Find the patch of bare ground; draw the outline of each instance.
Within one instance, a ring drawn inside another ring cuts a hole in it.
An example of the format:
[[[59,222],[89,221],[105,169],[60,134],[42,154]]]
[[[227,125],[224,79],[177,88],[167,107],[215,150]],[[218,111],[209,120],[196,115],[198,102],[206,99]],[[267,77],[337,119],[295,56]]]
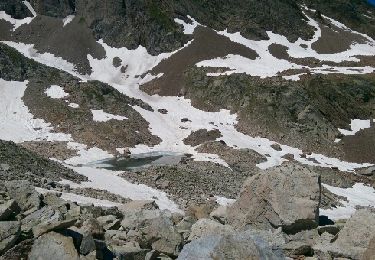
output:
[[[1,20],[0,23],[0,32],[5,34],[0,34],[0,40],[8,40],[30,44],[34,44],[34,48],[38,50],[41,53],[48,52],[60,57],[74,64],[78,72],[83,74],[87,74],[91,72],[91,68],[87,56],[88,54],[97,59],[105,58],[105,49],[97,42],[92,33],[83,20],[81,20],[77,17],[70,23],[63,27],[62,19],[40,15],[36,16],[30,24],[24,24],[14,31],[7,31],[6,28],[2,29]]]
[[[317,41],[312,44],[312,49],[316,51],[317,53],[322,54],[333,54],[342,52],[350,49],[350,46],[354,43],[364,43],[368,40],[361,35],[353,33],[353,32],[339,28],[333,25],[324,25],[320,24],[321,32],[321,37]]]
[[[208,131],[205,129],[200,129],[200,130],[193,132],[186,138],[182,141],[184,141],[184,144],[189,145],[194,147],[198,145],[202,144],[209,141],[213,141],[222,136],[219,130],[215,129],[215,130]]]
[[[158,64],[151,72],[152,74],[157,75],[161,73],[165,74],[163,76],[145,84],[140,88],[150,94],[158,94],[164,96],[175,96],[184,94],[184,86],[183,75],[185,71],[193,66],[200,61],[219,57],[223,57],[229,54],[237,54],[250,59],[254,59],[257,57],[257,53],[253,50],[248,48],[241,44],[230,41],[227,37],[220,35],[210,28],[200,26],[195,29],[193,42],[169,58]]]
[[[9,38],[11,34],[12,27],[11,23],[8,22],[4,20],[0,19],[0,40],[9,40]]]
[[[352,187],[355,183],[363,183],[370,186],[375,187],[375,176],[366,176],[362,175],[352,172],[342,172],[335,168],[332,169],[330,168],[314,167],[314,171],[315,171],[321,175],[321,182],[332,186],[344,188],[348,188]]]
[[[34,152],[39,155],[47,159],[52,158],[57,159],[63,161],[77,155],[77,151],[70,149],[67,148],[67,142],[58,142],[38,141],[31,141],[27,142],[24,142],[20,144],[23,147],[29,150]]]
[[[151,135],[148,129],[149,123],[136,111],[130,106],[138,105],[147,109],[151,109],[141,101],[129,98],[111,87],[99,82],[89,82],[85,83],[72,81],[51,83],[31,81],[26,89],[23,101],[33,115],[37,118],[41,118],[50,123],[54,126],[56,132],[70,133],[75,141],[88,145],[88,147],[97,147],[116,154],[116,148],[129,147],[133,147],[138,144],[155,145],[161,140],[158,137]],[[106,122],[98,122],[93,120],[92,109],[104,110],[104,112],[127,117],[129,119],[123,120],[110,120]],[[51,84],[56,84],[61,86],[70,95],[63,99],[53,99],[47,96],[44,92]],[[79,104],[79,108],[74,108],[67,106],[71,102]]]
[[[361,130],[352,136],[344,136],[342,140],[343,149],[345,153],[345,157],[344,155],[345,160],[360,163],[370,163],[375,164],[375,124],[370,128]]]

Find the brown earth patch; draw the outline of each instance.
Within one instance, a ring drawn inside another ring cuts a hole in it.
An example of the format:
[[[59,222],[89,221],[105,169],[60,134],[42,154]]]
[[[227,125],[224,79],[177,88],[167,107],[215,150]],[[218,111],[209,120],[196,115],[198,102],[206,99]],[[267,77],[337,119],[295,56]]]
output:
[[[161,140],[158,137],[151,135],[148,129],[148,122],[136,111],[130,106],[135,105],[144,106],[141,101],[129,98],[123,95],[116,90],[109,86],[98,82],[57,82],[53,83],[62,87],[70,95],[63,99],[53,99],[47,96],[44,92],[52,83],[38,82],[31,81],[26,89],[23,101],[33,115],[37,118],[41,118],[53,125],[56,131],[71,134],[75,141],[88,145],[88,147],[97,147],[112,153],[116,153],[116,148],[129,147],[133,147],[138,144],[155,145]],[[101,122],[93,121],[91,109],[101,109],[108,113],[127,117],[129,119],[123,120],[110,120],[106,122]],[[67,105],[71,102],[79,104],[79,108],[72,108]]]
[[[8,22],[4,20],[0,19],[0,40],[9,40],[10,34],[11,36],[12,25]]]
[[[216,130],[207,131],[207,129],[200,129],[200,130],[193,132],[186,138],[182,141],[184,141],[184,144],[189,145],[194,147],[198,145],[202,144],[209,141],[213,141],[222,136],[219,130],[215,129]]]
[[[67,148],[67,142],[59,142],[37,141],[31,141],[29,142],[24,142],[20,144],[23,147],[38,154],[39,155],[47,159],[52,158],[54,158],[63,161],[77,155],[77,151],[70,149]]]
[[[360,43],[365,43],[366,39],[362,36],[358,34],[353,33],[349,31],[341,29],[335,26],[331,26],[329,27],[325,25],[320,25],[322,35],[317,41],[312,44],[312,49],[316,51],[317,53],[322,54],[332,54],[339,53],[345,51],[349,49],[351,44],[355,42]]]
[[[375,124],[370,128],[361,130],[353,136],[344,136],[342,140],[344,150],[345,154],[344,158],[348,161],[360,163],[370,163],[375,164]]]
[[[150,94],[157,94],[165,96],[175,96],[183,94],[184,90],[184,84],[183,75],[185,71],[193,66],[200,61],[219,57],[223,57],[229,54],[237,54],[250,59],[254,59],[258,56],[254,50],[250,49],[243,45],[230,41],[227,37],[220,35],[210,28],[200,26],[195,29],[194,36],[194,41],[174,55],[158,64],[151,72],[152,74],[157,75],[161,73],[165,74],[163,76],[143,85],[141,89]]]
[[[11,33],[10,40],[30,44],[35,44],[34,48],[42,53],[46,52],[51,53],[64,59],[76,65],[77,71],[83,74],[91,73],[91,68],[87,56],[89,54],[95,58],[100,59],[105,57],[105,50],[101,45],[97,43],[91,31],[87,26],[84,21],[77,17],[63,28],[63,24],[62,19],[40,15],[37,15],[30,24],[26,24],[19,27],[16,31]],[[0,39],[4,39],[1,35]]]

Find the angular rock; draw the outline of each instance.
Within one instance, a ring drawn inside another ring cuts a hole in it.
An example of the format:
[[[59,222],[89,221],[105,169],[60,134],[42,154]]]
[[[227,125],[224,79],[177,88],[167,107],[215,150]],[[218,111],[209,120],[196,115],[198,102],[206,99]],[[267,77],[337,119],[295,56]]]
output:
[[[285,259],[280,252],[273,252],[266,242],[259,240],[252,240],[252,238],[244,233],[238,233],[240,234],[222,235],[216,235],[204,237],[194,240],[183,248],[177,259],[180,260],[203,259],[208,259],[223,260],[230,259],[234,260],[251,259],[267,259],[272,260]]]
[[[214,210],[210,213],[210,217],[214,219],[219,221],[220,223],[225,224],[227,220],[227,206],[220,206]]]
[[[21,221],[22,227],[22,231],[27,232],[31,230],[36,226],[43,222],[62,221],[63,219],[63,215],[57,210],[51,207],[47,206],[40,209],[28,215],[23,219]]]
[[[328,252],[330,254],[334,257],[346,257],[352,259],[363,259],[365,252],[371,251],[371,243],[375,237],[375,209],[360,209],[348,220],[344,226],[340,231],[335,238],[336,238],[332,244],[314,246],[314,249],[324,252]]]
[[[0,205],[0,221],[9,220],[10,217],[17,215],[20,211],[20,209],[17,203],[13,200],[10,200]]]
[[[85,255],[85,256],[96,250],[96,245],[93,236],[90,234],[83,236],[79,250],[80,252],[80,254]]]
[[[147,242],[151,243],[152,249],[165,254],[172,256],[177,256],[181,246],[182,242],[182,238],[173,225],[171,219],[163,216],[163,217],[151,219],[145,222],[145,227],[141,230]]]
[[[0,222],[0,255],[2,254],[9,249],[14,246],[19,237],[21,233],[20,224],[18,221],[3,221],[5,222]]]
[[[310,245],[301,241],[292,241],[282,246],[283,249],[286,254],[291,257],[300,256],[311,256],[315,253]]]
[[[160,217],[161,215],[162,214],[160,210],[144,210],[140,209],[142,210],[138,210],[128,211],[124,212],[124,217],[121,223],[121,225],[125,230],[129,230],[138,228],[140,226],[147,220],[154,219]]]
[[[50,231],[55,231],[65,229],[70,227],[74,225],[77,221],[76,219],[70,219],[68,220],[56,221],[56,220],[44,222],[36,226],[32,229],[34,237],[36,238]]]
[[[228,222],[236,228],[243,228],[249,225],[263,229],[275,228],[282,227],[283,231],[289,233],[295,233],[299,231],[314,228],[318,226],[319,216],[320,190],[321,186],[320,181],[320,176],[306,167],[293,163],[286,163],[281,166],[265,170],[263,174],[258,174],[247,179],[237,200],[228,210]]]
[[[116,259],[128,259],[141,260],[145,259],[146,255],[147,254],[149,250],[141,249],[138,243],[134,242],[129,242],[121,246],[110,246],[109,248],[113,254],[118,258]]]
[[[126,232],[125,231],[115,230],[107,230],[105,233],[105,240],[108,245],[122,245],[126,243],[127,241],[128,236]],[[136,237],[138,237],[137,235]]]
[[[40,237],[35,241],[33,246],[29,255],[29,260],[53,259],[66,260],[72,260],[79,259],[78,254],[74,246],[72,238],[64,236],[55,232],[52,232],[45,234]]]
[[[30,182],[23,180],[17,180],[15,181],[9,181],[5,182],[5,186],[10,197],[10,198],[14,199],[23,211],[26,211],[34,209],[36,210],[40,208],[41,204],[40,194],[37,192]]]
[[[235,233],[234,228],[228,225],[224,225],[212,220],[208,219],[200,219],[192,226],[190,235],[188,239],[189,241],[203,237],[207,236],[216,235],[226,235]]]
[[[82,225],[82,226],[81,230],[83,234],[90,234],[96,239],[100,239],[104,238],[104,230],[101,224],[95,219],[88,219],[87,221],[86,219]]]
[[[121,225],[121,221],[115,216],[111,215],[106,215],[108,216],[103,216],[99,217],[96,219],[105,230],[115,230],[119,229]]]

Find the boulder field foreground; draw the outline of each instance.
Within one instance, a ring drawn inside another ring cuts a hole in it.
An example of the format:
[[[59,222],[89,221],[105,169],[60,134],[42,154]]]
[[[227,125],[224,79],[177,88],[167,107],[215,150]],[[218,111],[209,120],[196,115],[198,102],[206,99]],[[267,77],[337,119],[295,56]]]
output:
[[[32,260],[65,259],[179,259],[183,260],[198,259],[356,259],[370,260],[374,258],[375,222],[375,210],[368,208],[361,208],[346,222],[322,222],[319,217],[319,210],[321,194],[320,176],[309,168],[293,163],[287,163],[281,166],[269,169],[247,179],[237,199],[232,205],[212,207],[212,202],[191,207],[185,214],[172,213],[167,210],[160,210],[154,201],[133,201],[109,208],[90,205],[80,205],[61,199],[60,193],[53,190],[42,195],[38,193],[29,181],[6,181],[1,192],[0,217],[0,249],[1,259],[28,259]]]

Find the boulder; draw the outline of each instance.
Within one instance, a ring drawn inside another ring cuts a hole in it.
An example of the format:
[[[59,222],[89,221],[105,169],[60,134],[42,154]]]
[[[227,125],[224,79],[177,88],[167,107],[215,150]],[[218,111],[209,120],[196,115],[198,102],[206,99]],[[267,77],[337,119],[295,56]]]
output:
[[[36,238],[50,231],[55,231],[65,229],[70,227],[74,225],[77,221],[76,219],[71,219],[67,220],[60,220],[62,221],[55,220],[43,222],[32,228],[33,234],[35,238]]]
[[[9,181],[5,182],[5,186],[9,195],[9,197],[15,200],[22,210],[23,211],[29,211],[35,209],[35,210],[39,209],[41,205],[41,200],[40,195],[35,189],[33,185],[29,182],[25,180],[18,180],[14,181]]]
[[[163,213],[159,210],[147,210],[139,209],[141,210],[136,210],[123,212],[124,217],[122,221],[121,220],[121,225],[125,230],[129,230],[138,228],[138,227],[143,225],[143,223],[147,220],[154,219],[160,217]]]
[[[144,228],[141,229],[141,231],[144,235],[145,240],[151,245],[152,249],[170,256],[177,256],[180,250],[182,243],[182,236],[178,232],[174,226],[172,221],[169,217],[162,216],[162,217],[151,219],[146,221]]]
[[[106,215],[108,216],[103,216],[99,217],[96,219],[105,230],[115,230],[119,229],[121,225],[121,221],[115,216],[111,215]]]
[[[9,218],[10,218],[16,215],[20,212],[20,209],[16,201],[14,200],[10,200],[8,201],[7,201],[3,204],[0,205],[0,221],[9,220]]]
[[[52,259],[67,260],[71,260],[80,259],[73,243],[73,239],[70,237],[66,237],[62,235],[55,232],[51,232],[46,234],[45,234],[38,238],[34,243],[32,247],[31,251],[29,255],[29,260],[45,260]]]
[[[375,209],[360,209],[349,219],[333,240],[332,244],[322,244],[314,246],[314,249],[324,252],[328,252],[330,254],[334,257],[344,257],[352,259],[364,259],[364,255],[371,250],[372,242],[375,238]]]
[[[41,223],[46,222],[58,221],[62,221],[63,220],[63,216],[58,210],[53,208],[49,206],[40,209],[28,215],[23,219],[21,221],[22,227],[22,231],[27,232],[28,232]]]
[[[109,248],[113,254],[118,258],[116,259],[128,259],[141,260],[145,259],[146,256],[149,251],[150,250],[145,250],[140,248],[139,244],[135,242],[129,242],[121,246],[110,246]]]
[[[227,208],[229,207],[221,205],[210,213],[210,217],[218,221],[223,224],[225,224],[227,220]]]
[[[250,236],[245,233],[235,233],[237,234],[223,235],[215,235],[203,237],[195,240],[185,246],[179,255],[177,259],[180,260],[203,259],[207,259],[224,260],[229,259],[233,260],[254,259],[267,259],[272,260],[285,259],[280,252],[274,253],[267,243],[261,240],[253,240]]]
[[[295,233],[302,230],[317,228],[319,221],[319,214],[320,192],[321,184],[319,175],[308,168],[295,163],[286,163],[284,165],[266,170],[262,173],[248,178],[245,183],[239,196],[235,203],[228,208],[228,222],[236,228],[244,228],[249,225],[262,229],[266,229],[282,227],[283,231],[287,233]]]
[[[79,247],[80,254],[85,255],[85,256],[88,255],[96,250],[96,246],[95,241],[92,235],[90,234],[88,234],[83,236],[81,241],[80,248]]]
[[[3,221],[5,222],[0,222],[0,255],[1,255],[6,251],[15,245],[15,244],[19,237],[21,233],[20,224],[18,221]]]
[[[207,236],[216,235],[220,235],[233,234],[234,232],[234,228],[228,225],[224,225],[212,220],[208,219],[200,219],[192,226],[190,235],[188,239],[189,241],[203,237]]]

